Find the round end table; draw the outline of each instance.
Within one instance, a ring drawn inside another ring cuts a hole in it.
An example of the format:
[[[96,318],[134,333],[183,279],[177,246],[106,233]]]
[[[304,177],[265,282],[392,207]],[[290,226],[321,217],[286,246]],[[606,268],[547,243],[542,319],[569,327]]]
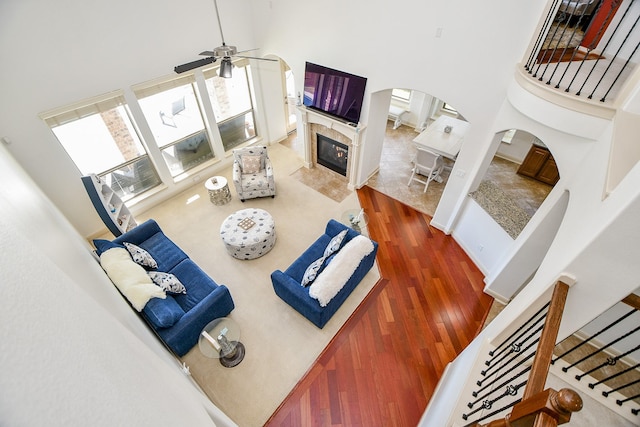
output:
[[[353,228],[353,229],[361,234],[368,223],[368,217],[363,209],[351,209],[344,212],[341,217],[341,222],[349,227]]]
[[[231,194],[228,186],[228,182],[226,178],[221,176],[215,176],[210,178],[205,181],[205,186],[209,194],[210,200],[212,204],[219,205],[223,205],[227,203],[231,200]]]
[[[229,318],[217,318],[206,325],[199,337],[198,346],[203,355],[210,358],[218,358],[223,366],[228,367],[233,367],[238,365],[243,359],[245,355],[245,347],[240,341],[240,329],[237,323]]]

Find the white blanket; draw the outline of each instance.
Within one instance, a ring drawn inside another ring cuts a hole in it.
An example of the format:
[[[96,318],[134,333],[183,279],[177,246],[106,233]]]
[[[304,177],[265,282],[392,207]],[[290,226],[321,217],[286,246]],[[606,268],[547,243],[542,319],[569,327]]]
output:
[[[137,311],[141,311],[149,300],[154,297],[165,299],[166,295],[165,291],[154,283],[148,275],[143,267],[135,263],[126,249],[122,248],[113,248],[101,253],[100,260],[101,265],[109,277],[122,293],[127,298]]]
[[[345,244],[326,267],[318,276],[309,288],[309,295],[318,300],[321,306],[325,307],[331,300],[343,287],[358,267],[362,259],[373,251],[374,247],[370,239],[362,235],[358,235]]]

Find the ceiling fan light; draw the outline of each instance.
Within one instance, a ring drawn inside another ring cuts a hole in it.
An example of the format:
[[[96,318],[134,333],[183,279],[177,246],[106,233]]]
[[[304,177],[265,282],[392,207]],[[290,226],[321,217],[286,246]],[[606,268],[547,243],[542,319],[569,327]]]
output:
[[[225,78],[231,78],[232,76],[232,68],[233,66],[231,62],[230,58],[223,58],[221,62],[221,65],[219,69],[219,76]]]

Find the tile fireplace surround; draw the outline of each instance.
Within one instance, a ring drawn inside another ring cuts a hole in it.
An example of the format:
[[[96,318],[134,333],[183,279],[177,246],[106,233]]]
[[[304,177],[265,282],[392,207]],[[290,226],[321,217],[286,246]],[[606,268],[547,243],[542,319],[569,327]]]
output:
[[[350,190],[355,190],[356,186],[360,162],[361,149],[360,142],[362,136],[365,130],[364,126],[356,127],[350,126],[338,120],[306,108],[307,107],[298,107],[302,117],[303,128],[304,130],[303,136],[304,142],[304,163],[307,168],[320,167],[324,167],[317,163],[317,133],[344,144],[348,147],[348,154],[346,178],[338,173],[333,171],[336,175],[345,179]]]

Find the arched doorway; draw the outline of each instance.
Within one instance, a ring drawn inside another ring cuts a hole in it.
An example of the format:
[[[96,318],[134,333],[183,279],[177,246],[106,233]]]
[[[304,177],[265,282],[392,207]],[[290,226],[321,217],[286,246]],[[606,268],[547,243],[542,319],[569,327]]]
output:
[[[551,191],[560,177],[552,155],[543,142],[534,135],[526,131],[517,129],[511,129],[500,133],[495,136],[499,141],[496,151],[478,187],[469,194],[507,233],[511,238],[516,239]]]
[[[436,97],[417,90],[398,88],[384,90],[389,93],[389,102],[386,108],[388,112],[385,116],[386,122],[378,172],[368,179],[367,185],[424,213],[433,216],[448,179],[455,160],[455,156],[443,157],[444,169],[440,175],[441,179],[430,182],[427,193],[423,192],[425,186],[415,182],[408,184],[414,164],[414,160],[417,150],[414,140],[442,117],[450,118],[467,122],[464,118],[452,105]]]

